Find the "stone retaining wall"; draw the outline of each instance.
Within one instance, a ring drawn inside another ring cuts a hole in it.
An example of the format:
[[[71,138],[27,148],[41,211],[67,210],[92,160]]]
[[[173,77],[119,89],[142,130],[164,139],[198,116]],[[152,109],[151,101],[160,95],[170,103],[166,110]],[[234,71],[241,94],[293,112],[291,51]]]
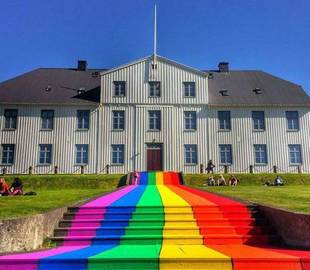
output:
[[[53,235],[54,229],[58,224],[59,220],[63,217],[63,214],[67,211],[66,207],[50,211],[46,213],[29,216],[20,218],[0,220],[0,253],[18,252],[27,251],[40,248],[42,245],[44,239]]]
[[[295,213],[275,208],[259,205],[258,206],[259,210],[263,213],[268,220],[276,231],[277,234],[281,237],[285,244],[292,247],[296,247],[310,249],[310,215]]]

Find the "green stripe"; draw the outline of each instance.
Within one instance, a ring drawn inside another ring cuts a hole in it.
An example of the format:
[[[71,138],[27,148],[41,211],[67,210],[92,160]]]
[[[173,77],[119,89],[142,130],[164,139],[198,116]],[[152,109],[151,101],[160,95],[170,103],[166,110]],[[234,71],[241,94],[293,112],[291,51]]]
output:
[[[88,269],[92,270],[111,269],[159,269],[159,258],[162,242],[162,234],[164,223],[164,210],[160,195],[156,185],[156,173],[148,173],[148,185],[140,199],[125,234],[120,243],[120,245],[112,249],[91,257],[91,262],[89,262]],[[135,239],[136,235],[143,235],[139,241]],[[95,262],[96,259],[107,259],[103,262]],[[146,220],[145,215],[153,218]],[[135,240],[131,240],[127,238],[134,238]],[[153,216],[156,215],[156,220]]]

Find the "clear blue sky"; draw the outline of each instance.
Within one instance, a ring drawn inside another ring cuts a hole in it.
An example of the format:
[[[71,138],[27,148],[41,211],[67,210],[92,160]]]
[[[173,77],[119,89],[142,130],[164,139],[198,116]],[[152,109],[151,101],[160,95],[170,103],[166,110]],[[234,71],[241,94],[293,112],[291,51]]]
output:
[[[90,67],[113,67],[151,54],[153,45],[153,4],[158,3],[158,54],[200,69],[215,69],[219,61],[229,61],[232,69],[258,69],[266,71],[302,85],[310,93],[310,0],[141,0],[8,0],[0,2],[0,81],[4,80],[38,67],[75,67],[77,59],[87,59]]]

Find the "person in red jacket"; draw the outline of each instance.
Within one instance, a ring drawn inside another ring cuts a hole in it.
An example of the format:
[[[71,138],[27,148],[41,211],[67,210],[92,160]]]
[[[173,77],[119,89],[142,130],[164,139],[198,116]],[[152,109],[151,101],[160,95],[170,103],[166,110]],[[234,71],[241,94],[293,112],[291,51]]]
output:
[[[7,196],[9,193],[8,188],[8,184],[6,182],[4,177],[3,176],[0,180],[0,196]]]

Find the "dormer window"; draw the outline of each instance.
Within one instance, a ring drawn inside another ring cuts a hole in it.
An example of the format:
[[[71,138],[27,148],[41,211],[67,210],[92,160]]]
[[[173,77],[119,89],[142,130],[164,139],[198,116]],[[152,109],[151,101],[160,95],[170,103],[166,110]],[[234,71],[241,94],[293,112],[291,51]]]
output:
[[[228,91],[229,90],[223,89],[218,92],[223,96],[229,96]]]
[[[125,81],[115,81],[113,82],[114,84],[114,96],[117,97],[125,97],[126,83]]]

